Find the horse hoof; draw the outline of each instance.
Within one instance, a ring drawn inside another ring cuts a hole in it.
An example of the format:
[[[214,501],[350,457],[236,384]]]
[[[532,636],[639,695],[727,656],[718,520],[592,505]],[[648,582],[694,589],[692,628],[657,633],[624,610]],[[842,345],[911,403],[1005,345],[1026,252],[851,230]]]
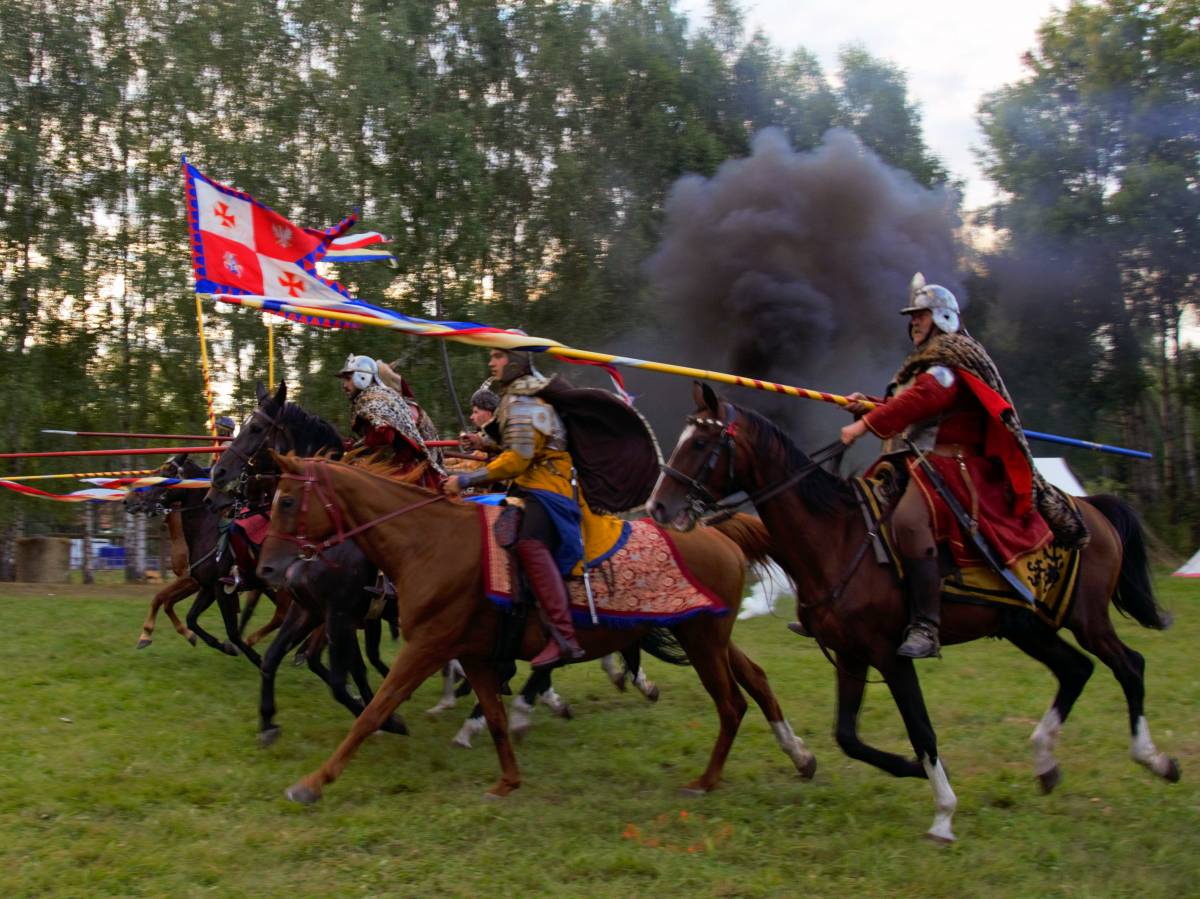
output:
[[[190,644],[194,647],[198,645],[198,640],[197,636],[193,633],[189,633],[184,636]]]
[[[1171,756],[1168,760],[1168,767],[1165,773],[1162,775],[1167,782],[1174,783],[1180,782],[1181,777],[1181,768],[1177,759]]]
[[[426,710],[426,714],[430,716],[438,716],[444,711],[451,709],[455,706],[455,701],[451,700],[443,700],[440,701],[432,707]]]
[[[706,796],[709,790],[695,786],[689,785],[679,789],[679,794],[685,797],[694,798]]]
[[[384,724],[381,729],[389,733],[407,736],[409,732],[405,722],[400,716],[392,715]]]
[[[232,644],[228,642],[221,643],[221,649],[226,655],[233,656],[238,656],[238,649]]]
[[[151,644],[152,640],[148,638],[143,638],[138,641],[136,648],[140,650],[145,648]]]
[[[649,702],[654,703],[658,701],[660,693],[657,684],[656,684],[643,694]]]
[[[297,783],[286,790],[284,795],[290,800],[305,805],[314,805],[321,797],[319,792],[301,783]]]
[[[504,799],[517,788],[502,783],[495,786],[483,794],[484,801],[498,801]]]
[[[952,833],[948,832],[944,833],[936,833],[931,830],[925,833],[925,838],[936,845],[943,846],[947,846],[951,845],[955,842],[955,838]]]
[[[278,739],[281,734],[281,728],[278,726],[272,726],[259,732],[257,738],[259,748],[266,748],[274,744]]]
[[[472,744],[468,738],[459,736],[452,739],[452,745],[460,749],[469,750],[473,748]]]
[[[817,767],[817,761],[814,755],[810,755],[808,759],[803,765],[797,766],[798,773],[803,780],[810,781],[814,778]]]
[[[1053,768],[1037,776],[1041,791],[1043,795],[1051,793],[1061,781],[1062,777],[1060,769],[1056,764]]]

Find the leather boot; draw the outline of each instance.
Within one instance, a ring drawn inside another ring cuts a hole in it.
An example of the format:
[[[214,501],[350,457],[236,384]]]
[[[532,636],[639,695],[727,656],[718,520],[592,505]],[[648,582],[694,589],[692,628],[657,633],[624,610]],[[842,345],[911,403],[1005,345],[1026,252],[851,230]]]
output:
[[[910,624],[906,632],[904,641],[896,652],[898,656],[915,659],[941,656],[939,638],[941,579],[937,558],[904,558],[904,565],[907,575],[905,587],[910,613]]]
[[[535,669],[554,665],[561,661],[572,661],[583,657],[586,653],[577,645],[565,584],[556,564],[547,546],[537,539],[524,538],[517,541],[514,550],[525,576],[543,612],[551,633],[551,638],[545,648],[530,662]]]

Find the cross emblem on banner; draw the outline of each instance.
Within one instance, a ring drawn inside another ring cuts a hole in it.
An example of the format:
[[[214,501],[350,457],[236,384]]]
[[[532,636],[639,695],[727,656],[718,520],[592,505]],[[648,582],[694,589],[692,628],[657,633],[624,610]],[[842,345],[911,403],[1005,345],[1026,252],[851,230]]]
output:
[[[232,228],[235,223],[235,216],[229,212],[227,205],[223,200],[214,205],[213,210],[214,214],[221,218],[223,227]]]
[[[288,273],[278,279],[280,285],[286,289],[293,298],[300,296],[304,288],[304,282],[292,273]]]

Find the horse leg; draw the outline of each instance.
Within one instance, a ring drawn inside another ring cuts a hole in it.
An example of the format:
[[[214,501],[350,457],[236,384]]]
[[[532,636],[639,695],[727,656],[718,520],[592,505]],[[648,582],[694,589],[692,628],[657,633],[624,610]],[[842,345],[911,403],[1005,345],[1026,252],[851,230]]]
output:
[[[288,788],[285,794],[294,801],[310,804],[320,799],[324,786],[336,780],[363,741],[382,726],[399,704],[410,697],[421,684],[448,660],[442,647],[415,642],[405,644],[375,696],[355,721],[346,737],[335,751],[323,764]]]
[[[532,708],[538,699],[556,716],[568,720],[573,719],[573,712],[569,703],[558,694],[552,684],[552,669],[547,668],[533,671],[520,694],[521,698]]]
[[[236,652],[230,644],[219,641],[199,625],[199,616],[210,607],[216,598],[215,592],[211,586],[203,586],[188,612],[186,618],[188,629],[196,636],[212,648],[230,655],[236,655]]]
[[[711,753],[708,765],[702,775],[685,786],[683,792],[694,795],[707,793],[716,787],[739,726],[747,708],[747,702],[735,682],[727,646],[717,635],[717,630],[708,619],[699,618],[682,623],[674,631],[701,681],[713,700],[720,722],[719,734]]]
[[[276,713],[275,696],[275,679],[278,668],[286,654],[308,636],[316,624],[298,603],[290,606],[277,636],[268,647],[264,657],[261,672],[258,745],[264,748],[273,744],[280,736],[280,727],[273,721]]]
[[[625,671],[634,678],[634,686],[649,702],[659,702],[659,685],[650,680],[642,669],[642,650],[635,642],[620,651],[620,655],[625,661]]]
[[[803,740],[794,733],[790,725],[784,717],[781,708],[762,668],[731,642],[729,646],[730,659],[733,672],[738,684],[747,692],[760,708],[775,735],[777,742],[784,753],[789,756],[803,779],[812,779],[816,769],[816,759],[812,752],[808,750]]]
[[[274,597],[275,603],[272,618],[265,624],[245,639],[246,646],[254,646],[269,634],[280,628],[290,606],[291,602],[286,593],[281,596]],[[243,633],[247,619],[243,612],[242,620],[239,622],[238,633]],[[251,595],[258,594],[262,591],[254,590]],[[258,599],[254,599],[255,605]]]
[[[1177,760],[1159,751],[1153,743],[1144,711],[1144,681],[1145,661],[1142,655],[1124,644],[1119,638],[1105,613],[1101,620],[1073,631],[1081,646],[1101,659],[1111,670],[1124,691],[1128,709],[1131,732],[1131,755],[1134,760],[1169,782],[1177,782],[1181,776],[1180,766]]]
[[[382,622],[378,619],[367,621],[364,625],[365,644],[367,659],[382,677],[386,677],[389,669],[380,656],[380,649],[382,638]]]
[[[624,692],[626,688],[626,683],[628,671],[620,666],[618,662],[619,657],[617,653],[610,653],[602,657],[601,662],[602,667],[611,682],[619,691]]]
[[[341,651],[341,659],[348,667],[349,672],[360,694],[362,705],[369,703],[374,695],[370,685],[365,662],[359,645],[355,623],[351,618],[344,622],[338,621],[337,626],[340,630],[338,634],[338,640],[345,643]],[[392,715],[380,729],[386,732],[403,735],[408,735],[407,727],[400,715]],[[331,644],[331,658],[334,651]]]
[[[836,659],[837,694],[837,708],[835,730],[835,739],[842,751],[850,758],[870,764],[897,777],[926,777],[925,770],[918,761],[879,749],[863,742],[858,734],[857,722],[867,680],[868,664],[860,658],[838,655]]]
[[[493,664],[489,661],[465,660],[463,664],[464,671],[476,694],[494,743],[501,766],[501,777],[493,787],[485,793],[485,798],[496,799],[506,796],[520,786],[520,774],[509,735],[504,707],[499,695],[499,677]]]
[[[244,633],[253,615],[258,602],[261,597],[262,591],[260,590],[249,591],[241,611],[239,621],[239,633]]]
[[[188,575],[176,579],[156,593],[151,602],[137,645],[137,649],[142,649],[151,644],[155,627],[156,617],[160,609],[167,605],[168,613],[178,632],[187,637],[186,630],[170,608],[176,602],[198,589],[198,583]],[[196,643],[193,635],[189,642]]]
[[[487,726],[481,704],[477,701],[472,710],[460,729],[452,739],[452,745],[465,749],[472,748],[472,738],[482,732]]]
[[[238,602],[236,594],[229,594],[222,590],[216,590],[218,607],[221,613],[227,636],[226,652],[232,655],[237,655],[239,650],[256,668],[261,668],[261,658],[258,653],[245,643],[238,629]]]
[[[1062,779],[1054,751],[1062,727],[1093,671],[1093,663],[1083,654],[1065,641],[1047,626],[1039,625],[1005,636],[1018,648],[1050,669],[1058,681],[1059,687],[1054,699],[1030,738],[1034,748],[1035,766],[1034,772],[1043,793],[1050,793]]]
[[[425,712],[430,715],[436,715],[455,706],[457,697],[456,687],[459,680],[465,678],[461,664],[456,660],[452,660],[442,667],[442,693],[438,702]],[[469,748],[469,739],[466,747]]]
[[[167,599],[162,608],[167,615],[177,633],[184,638],[194,647],[197,643],[197,635],[180,620],[174,609],[175,605],[180,601],[200,589],[199,583],[188,576],[189,585],[187,590],[182,589]]]
[[[927,835],[936,842],[949,843],[955,840],[951,826],[951,821],[957,805],[957,800],[937,752],[936,736],[927,712],[919,682],[912,660],[893,656],[881,668],[906,727],[910,741],[929,781],[934,794],[935,816]]]

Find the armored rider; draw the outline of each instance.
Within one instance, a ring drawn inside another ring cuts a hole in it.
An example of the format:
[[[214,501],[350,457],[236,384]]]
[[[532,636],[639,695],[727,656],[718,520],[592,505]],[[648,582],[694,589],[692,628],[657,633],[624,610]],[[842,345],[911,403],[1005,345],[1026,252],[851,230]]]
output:
[[[577,643],[563,577],[577,567],[583,556],[581,522],[585,516],[594,516],[581,494],[567,445],[567,431],[555,407],[537,395],[549,381],[534,369],[530,352],[491,350],[488,364],[494,389],[500,398],[496,414],[500,454],[482,469],[448,478],[443,489],[452,495],[482,484],[512,481],[509,494],[523,504],[523,516],[513,550],[550,627],[551,639],[531,663],[536,669],[580,658],[585,654]],[[474,448],[486,448],[486,439],[477,434],[465,434],[462,440]]]
[[[1078,546],[1087,540],[1079,515],[1062,496],[1052,492],[1034,471],[1031,455],[1009,394],[992,360],[981,345],[961,328],[959,306],[951,290],[927,282],[919,272],[910,284],[910,304],[900,312],[909,317],[908,332],[914,348],[889,385],[886,400],[867,412],[864,394],[853,394],[848,410],[860,417],[841,431],[841,440],[848,446],[869,431],[885,441],[885,456],[912,446],[928,460],[1006,566],[1019,557],[1042,548],[1056,536],[1063,545]],[[940,592],[938,544],[949,544],[952,556],[962,565],[976,555],[966,534],[910,451],[905,457],[910,477],[891,517],[893,535],[902,560],[911,621],[897,654],[911,659],[939,656]],[[891,446],[896,437],[906,438],[909,444]]]
[[[339,374],[344,392],[351,404],[352,429],[358,439],[352,444],[346,460],[362,457],[388,465],[396,477],[410,476],[420,467],[420,473],[414,483],[436,491],[445,475],[439,453],[428,447],[425,442],[437,433],[413,398],[405,381],[386,365],[368,356],[351,354]]]

